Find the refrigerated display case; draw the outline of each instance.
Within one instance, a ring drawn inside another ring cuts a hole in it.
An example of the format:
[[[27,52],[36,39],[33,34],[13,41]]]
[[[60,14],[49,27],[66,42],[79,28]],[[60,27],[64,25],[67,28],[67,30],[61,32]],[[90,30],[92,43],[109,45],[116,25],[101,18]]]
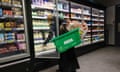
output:
[[[32,0],[32,5],[31,3],[32,11],[32,18],[33,30],[34,42],[35,56],[38,57],[42,57],[40,58],[45,57],[51,57],[48,55],[51,55],[51,53],[55,53],[56,55],[55,45],[51,42],[49,42],[50,38],[49,41],[48,38],[50,31],[50,25],[47,18],[48,15],[52,15],[55,16],[56,14],[56,4],[55,6],[56,1],[54,0]],[[55,23],[57,23],[56,20],[55,18]],[[55,35],[54,33],[53,38]],[[48,40],[48,43],[47,41]],[[46,45],[45,43],[46,42]]]
[[[82,42],[79,46],[75,46],[78,47],[85,46],[91,44],[91,7],[86,6],[81,4],[79,4],[72,2],[71,5],[71,9],[70,7],[71,11],[71,20],[79,21],[81,25],[82,21],[83,21],[88,25],[88,29],[87,33],[83,39],[82,38]]]
[[[95,43],[104,41],[104,11],[102,10],[97,9],[93,8],[92,9],[92,43]]]
[[[55,19],[56,25],[57,35],[59,35],[59,31],[58,26],[59,26],[58,22],[59,22],[58,18],[61,17],[63,17],[65,19],[69,19],[79,21],[81,23],[83,20],[88,26],[88,31],[86,35],[82,41],[83,42],[79,45],[75,47],[77,48],[83,46],[91,45],[93,43],[99,42],[103,41],[104,37],[104,11],[102,10],[96,9],[89,6],[84,5],[70,1],[66,0],[32,0],[32,5],[31,3],[32,11],[32,20],[33,28],[34,44],[35,55],[36,57],[45,58],[53,57],[57,57],[60,55],[56,52],[56,48],[55,46],[52,42],[48,42],[45,46],[44,44],[49,34],[49,28],[50,30],[49,24],[47,19],[47,15],[52,15],[56,17]],[[96,40],[99,38],[101,40]]]
[[[23,58],[29,57],[30,56],[29,51],[28,39],[27,28],[26,12],[25,7],[25,1],[23,0],[0,0],[0,64],[2,64],[7,62],[7,63],[11,61],[17,60]]]
[[[55,16],[55,20],[54,20],[56,23],[57,37],[59,34],[59,19],[57,18],[62,17],[65,19],[69,19],[77,21],[79,21],[80,25],[82,22],[82,21],[86,21],[85,22],[88,26],[88,31],[84,38],[82,39],[82,43],[80,45],[76,46],[76,49],[75,49],[77,56],[81,55],[81,54],[94,49],[98,46],[100,45],[102,46],[104,42],[102,39],[104,39],[104,21],[103,22],[104,16],[104,10],[100,10],[96,8],[97,9],[91,7],[93,6],[83,4],[79,4],[79,2],[74,2],[71,0],[32,0],[32,5],[31,3],[32,11],[32,22],[33,30],[34,46],[34,50],[36,51],[32,52],[35,54],[35,58],[38,62],[47,64],[51,62],[52,64],[51,60],[55,61],[57,59],[58,61],[59,57],[59,53],[57,53],[55,45],[51,42],[48,42],[47,45],[44,46],[44,43],[47,38],[49,34],[49,28],[50,30],[49,24],[47,19],[47,15],[51,15]],[[99,35],[100,41],[98,42],[97,37],[95,37],[95,35],[97,36]],[[97,32],[94,32],[96,28],[99,28],[99,32],[98,31],[97,29]],[[96,15],[96,9],[97,11],[98,16]],[[44,67],[44,65],[39,66],[42,67]],[[97,17],[98,21],[94,19],[96,19]],[[95,9],[95,13],[94,15],[94,11]],[[97,33],[98,34],[95,34],[93,33]],[[102,42],[103,43],[98,43],[100,42]]]

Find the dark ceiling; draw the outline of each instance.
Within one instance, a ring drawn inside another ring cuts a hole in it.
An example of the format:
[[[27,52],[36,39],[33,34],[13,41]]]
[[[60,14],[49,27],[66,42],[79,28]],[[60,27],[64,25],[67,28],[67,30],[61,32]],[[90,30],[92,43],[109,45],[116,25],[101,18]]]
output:
[[[118,4],[120,4],[120,0],[88,0],[94,3],[100,4],[107,7],[112,6]]]
[[[115,5],[120,4],[120,0],[69,0],[72,1],[76,1],[80,2],[78,1],[85,2],[91,2],[95,4],[100,5],[107,7]]]

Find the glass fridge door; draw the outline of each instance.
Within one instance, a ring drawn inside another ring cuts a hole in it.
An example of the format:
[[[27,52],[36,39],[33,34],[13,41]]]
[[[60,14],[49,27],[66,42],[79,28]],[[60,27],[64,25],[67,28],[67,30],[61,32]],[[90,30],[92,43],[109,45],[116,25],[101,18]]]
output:
[[[66,18],[70,17],[68,15],[69,12],[68,1],[64,0],[32,0],[32,5],[31,3],[32,11],[32,19],[33,29],[34,43],[35,57],[38,58],[59,58],[59,54],[56,50],[56,47],[53,42],[50,42],[50,40],[56,36],[60,35],[59,34],[59,17],[63,17]],[[52,31],[50,27],[51,25],[50,20],[49,22],[47,17],[50,15],[54,16],[54,20],[52,22],[56,23],[55,24],[53,29]]]
[[[25,12],[26,14],[25,10],[24,6],[25,8],[24,0],[0,0],[0,64],[14,60],[20,59],[23,58],[30,56],[28,48],[30,47],[28,45],[27,32],[26,17]]]
[[[57,21],[56,14],[57,16],[56,11],[56,0],[32,0],[32,5],[31,3],[32,11],[32,17],[33,31],[34,43],[35,57],[38,58],[54,58],[58,57],[58,53],[56,52],[55,45],[51,42],[50,41],[54,36],[55,38],[56,33],[55,35],[55,31],[57,31],[57,30],[56,26],[57,26],[57,22],[56,19]],[[54,22],[56,25],[55,25],[54,26],[54,30],[53,32],[50,28],[51,25],[49,24]],[[53,16],[54,16],[53,20],[54,19],[52,22],[48,21],[47,16],[48,18],[48,15],[52,17]]]
[[[104,41],[104,11],[102,10],[97,9],[93,8],[92,9],[92,43],[96,43]]]
[[[76,48],[81,46],[85,46],[91,44],[91,7],[86,6],[81,4],[76,4],[78,3],[71,2],[71,20],[74,21],[72,20],[76,21],[80,21],[78,22],[83,26],[81,27],[85,27],[82,25],[87,24],[88,28],[88,30],[85,36],[81,39],[82,41],[82,43],[80,45],[76,46]]]

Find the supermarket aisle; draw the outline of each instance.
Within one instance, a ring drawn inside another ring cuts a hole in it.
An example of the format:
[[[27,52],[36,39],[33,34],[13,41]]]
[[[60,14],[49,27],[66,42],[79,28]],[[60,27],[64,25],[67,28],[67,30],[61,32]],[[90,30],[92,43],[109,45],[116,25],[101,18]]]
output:
[[[120,72],[120,48],[116,47],[107,47],[105,48],[99,49],[93,52],[86,54],[82,56],[78,57],[79,62],[81,66],[81,69],[76,72]],[[48,69],[41,71],[39,72],[55,72],[55,71],[57,68],[57,66],[53,66],[55,67],[52,67]]]

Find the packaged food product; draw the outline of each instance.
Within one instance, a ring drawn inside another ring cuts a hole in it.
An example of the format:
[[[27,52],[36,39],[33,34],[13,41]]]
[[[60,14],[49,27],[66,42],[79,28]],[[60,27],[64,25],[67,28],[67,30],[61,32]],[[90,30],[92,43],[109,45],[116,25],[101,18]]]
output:
[[[11,44],[7,46],[9,47],[8,48],[10,52],[17,51],[17,46],[13,44],[14,45]]]
[[[0,9],[0,16],[4,15],[3,14],[3,12],[1,11],[3,11],[1,7]]]
[[[4,27],[4,22],[1,22],[0,25],[0,29],[3,29]]]
[[[25,40],[25,38],[24,34],[17,34],[17,40]]]
[[[22,5],[21,4],[21,0],[12,0],[12,4]]]
[[[4,48],[0,48],[0,54],[4,54],[8,52],[9,52],[7,48],[3,47]]]
[[[4,42],[4,34],[2,33],[0,33],[0,42]]]
[[[19,50],[26,50],[26,44],[24,43],[18,43],[18,46]]]

